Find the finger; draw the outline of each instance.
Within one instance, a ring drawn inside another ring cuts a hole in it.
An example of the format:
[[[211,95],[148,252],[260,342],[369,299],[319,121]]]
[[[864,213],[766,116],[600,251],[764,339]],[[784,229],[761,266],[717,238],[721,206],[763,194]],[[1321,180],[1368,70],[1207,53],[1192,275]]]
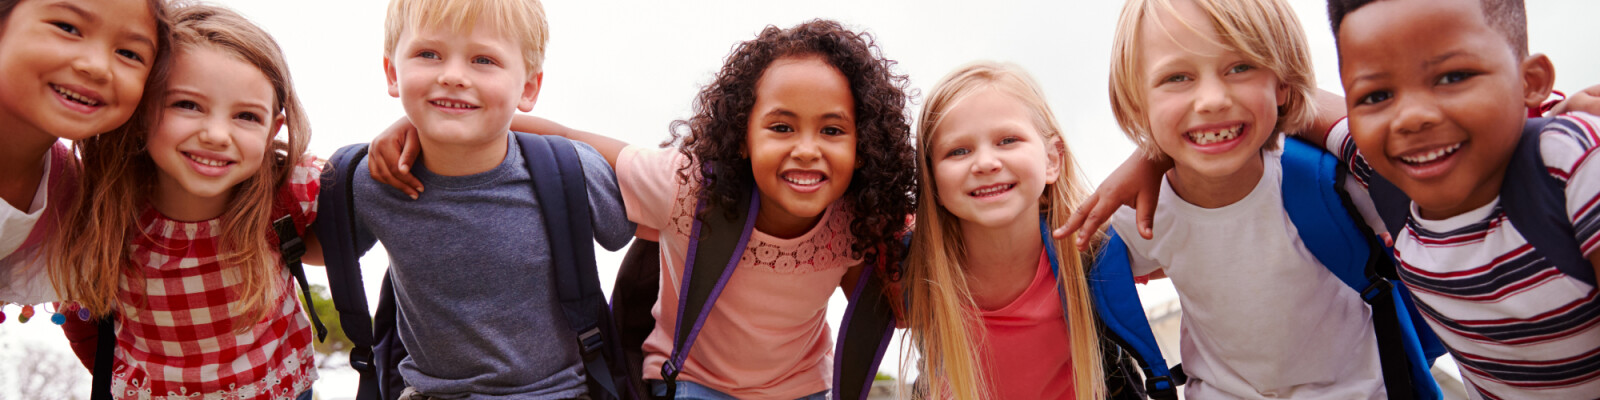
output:
[[[1153,215],[1156,208],[1157,192],[1142,192],[1137,196],[1135,209],[1137,224],[1140,236],[1147,240],[1153,239]]]
[[[1080,249],[1087,250],[1091,240],[1097,233],[1104,229],[1104,226],[1112,215],[1120,205],[1115,202],[1102,200],[1097,202],[1092,208],[1080,227],[1078,227],[1079,243]]]
[[[1092,207],[1099,197],[1091,195],[1071,214],[1065,224],[1059,227],[1052,232],[1052,236],[1056,239],[1064,239],[1081,225],[1086,216],[1086,210]]]
[[[1561,115],[1567,112],[1568,106],[1573,100],[1572,99],[1568,99],[1558,103],[1547,112],[1544,116],[1552,117]]]
[[[420,149],[420,144],[416,142],[415,132],[412,130],[408,130],[401,136],[404,142],[398,161],[398,172],[394,175],[407,186],[413,188],[417,194],[425,190],[422,184],[410,171],[409,167],[418,157]]]

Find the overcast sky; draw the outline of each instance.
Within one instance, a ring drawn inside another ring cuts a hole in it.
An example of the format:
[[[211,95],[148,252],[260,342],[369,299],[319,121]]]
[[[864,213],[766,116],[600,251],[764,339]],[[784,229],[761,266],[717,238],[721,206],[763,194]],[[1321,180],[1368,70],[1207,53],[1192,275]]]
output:
[[[831,18],[874,34],[886,57],[898,61],[899,72],[909,74],[913,88],[924,93],[941,76],[967,62],[986,59],[1017,63],[1032,73],[1043,87],[1078,161],[1092,182],[1098,182],[1133,150],[1118,129],[1108,107],[1107,82],[1110,46],[1121,1],[800,1],[780,3],[761,1],[628,1],[546,1],[551,36],[545,62],[544,86],[532,114],[637,144],[654,145],[666,138],[670,121],[688,117],[690,104],[699,87],[708,82],[732,47],[770,24],[785,27],[813,18]],[[399,102],[387,95],[381,60],[386,0],[238,0],[217,2],[234,8],[272,33],[283,48],[313,125],[312,151],[325,158],[340,146],[367,141],[404,113]],[[1595,52],[1593,15],[1600,15],[1600,2],[1580,0],[1536,0],[1528,2],[1530,50],[1550,55],[1557,69],[1557,88],[1570,92],[1600,82],[1600,55]],[[1333,43],[1322,1],[1296,0],[1292,2],[1308,34],[1319,86],[1340,94]],[[22,332],[57,334],[36,321],[21,329],[10,321],[0,331],[5,342]],[[607,286],[621,255],[601,252],[600,263]],[[367,258],[370,286],[381,276],[382,252]],[[323,281],[320,269],[311,269],[312,280]],[[342,390],[329,388],[326,394],[342,397]],[[921,98],[917,98],[910,110],[920,109]],[[340,378],[324,374],[325,383]],[[842,308],[835,306],[834,325]],[[14,318],[15,307],[5,309]]]

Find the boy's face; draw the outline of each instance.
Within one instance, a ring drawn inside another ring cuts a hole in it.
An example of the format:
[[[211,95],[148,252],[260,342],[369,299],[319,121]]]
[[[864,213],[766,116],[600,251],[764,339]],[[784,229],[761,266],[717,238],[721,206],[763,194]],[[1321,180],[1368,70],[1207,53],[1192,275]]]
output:
[[[1519,60],[1505,37],[1487,23],[1478,0],[1390,0],[1373,2],[1347,15],[1338,33],[1342,83],[1347,94],[1351,135],[1371,167],[1407,193],[1416,203],[1426,219],[1447,218],[1485,205],[1497,197],[1507,163],[1519,137],[1529,104],[1534,106],[1547,95],[1554,71],[1542,55]]]
[[[76,140],[110,131],[128,120],[138,105],[156,53],[156,24],[145,0],[96,0],[92,1],[30,0],[19,3],[5,22],[0,37],[0,131],[31,130],[40,134]]]
[[[477,147],[503,141],[515,110],[532,111],[543,74],[528,74],[518,42],[489,28],[474,28],[470,34],[450,32],[446,29],[418,29],[408,26],[401,35],[394,52],[384,59],[390,95],[401,99],[408,118],[417,128],[422,143],[449,146]]]
[[[1177,15],[1159,9],[1142,20],[1139,34],[1141,82],[1146,95],[1150,130],[1159,149],[1174,160],[1178,172],[1225,180],[1253,167],[1259,171],[1261,148],[1274,132],[1278,117],[1277,108],[1286,98],[1287,86],[1280,84],[1274,73],[1247,60],[1240,52],[1219,44],[1224,43],[1211,22],[1192,1],[1172,1]]]

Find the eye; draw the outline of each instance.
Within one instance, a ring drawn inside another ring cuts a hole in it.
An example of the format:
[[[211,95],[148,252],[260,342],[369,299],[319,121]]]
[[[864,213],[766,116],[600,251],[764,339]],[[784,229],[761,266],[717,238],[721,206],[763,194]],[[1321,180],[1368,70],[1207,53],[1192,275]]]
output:
[[[1372,105],[1384,102],[1392,98],[1392,93],[1388,91],[1375,91],[1360,97],[1357,101],[1357,105]]]
[[[777,132],[784,133],[788,133],[793,132],[793,128],[786,124],[776,124],[769,127],[768,129]]]
[[[844,129],[837,127],[830,126],[823,129],[821,133],[827,136],[838,136],[848,134]]]
[[[252,112],[243,112],[236,114],[234,118],[251,122],[259,123],[263,121],[260,115]]]
[[[1001,145],[1006,145],[1019,142],[1022,140],[1019,137],[1009,136],[1000,140],[999,143]]]
[[[424,50],[426,51],[421,51],[417,53],[416,57],[428,59],[438,59],[439,57],[436,52],[432,51]]]
[[[199,104],[189,100],[180,100],[175,102],[170,106],[173,108],[199,111],[201,106],[197,105]]]
[[[64,32],[73,35],[81,35],[81,33],[77,27],[69,23],[63,22],[53,22],[52,24]]]
[[[473,58],[472,62],[476,64],[493,65],[497,64],[494,59],[488,57],[482,56]]]
[[[120,49],[116,51],[116,54],[124,58],[140,63],[144,63],[145,59],[142,55],[135,51],[124,49]]]
[[[1467,79],[1473,76],[1471,73],[1459,71],[1453,71],[1443,74],[1436,82],[1437,85],[1444,85],[1453,84]]]
[[[1227,73],[1232,74],[1247,72],[1256,69],[1254,66],[1247,64],[1239,64],[1229,68]]]
[[[962,147],[958,147],[946,152],[945,157],[953,157],[965,155],[971,153],[970,149]]]
[[[1177,83],[1190,81],[1193,79],[1187,75],[1181,74],[1174,74],[1163,79],[1160,83]]]

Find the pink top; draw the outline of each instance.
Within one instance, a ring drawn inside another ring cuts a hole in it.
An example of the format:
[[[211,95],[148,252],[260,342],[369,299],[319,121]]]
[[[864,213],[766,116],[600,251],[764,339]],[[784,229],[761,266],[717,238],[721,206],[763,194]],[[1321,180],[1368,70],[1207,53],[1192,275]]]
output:
[[[994,387],[992,394],[998,399],[1074,399],[1074,390],[1068,330],[1048,258],[1041,250],[1040,262],[1031,284],[1020,296],[1009,304],[996,310],[981,311],[981,315],[987,335],[984,347],[979,353],[988,367],[988,378]]]
[[[829,389],[832,372],[832,333],[824,318],[828,303],[848,268],[862,263],[849,255],[848,215],[837,201],[825,211],[820,224],[800,237],[784,240],[757,231],[752,233],[748,247],[706,321],[678,379],[697,383],[742,399],[793,399]],[[677,149],[653,149],[630,146],[619,155],[615,169],[629,218],[640,225],[640,237],[658,237],[662,252],[660,297],[652,311],[657,326],[643,345],[645,379],[661,379],[660,368],[670,355],[677,314],[679,292],[696,200],[697,184],[681,185],[676,171],[688,161]]]
[[[249,321],[239,314],[238,275],[217,256],[223,229],[221,218],[197,222],[175,221],[150,208],[139,217],[140,233],[131,242],[129,259],[139,271],[124,269],[118,295],[119,307],[112,387],[116,399],[190,400],[195,399],[290,400],[309,389],[317,375],[313,360],[312,327],[300,306],[299,294],[285,266],[276,263],[275,292],[268,293],[272,306],[263,321]],[[288,182],[280,190],[288,191],[296,198],[308,225],[315,217],[320,169],[310,157],[292,171]],[[240,333],[233,329],[240,324],[250,325]]]

